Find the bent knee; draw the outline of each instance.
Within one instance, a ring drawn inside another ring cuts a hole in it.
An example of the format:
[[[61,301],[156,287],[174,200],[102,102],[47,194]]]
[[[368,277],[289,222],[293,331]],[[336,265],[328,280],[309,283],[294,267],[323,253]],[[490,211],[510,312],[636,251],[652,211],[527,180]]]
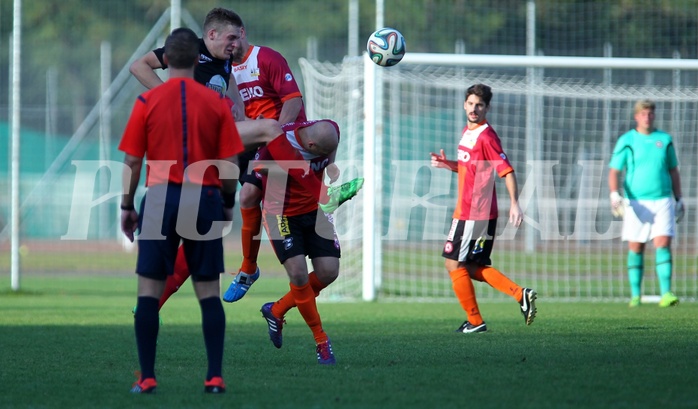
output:
[[[315,269],[315,273],[319,281],[326,286],[332,284],[338,277],[339,273],[339,269],[325,270],[321,270]]]

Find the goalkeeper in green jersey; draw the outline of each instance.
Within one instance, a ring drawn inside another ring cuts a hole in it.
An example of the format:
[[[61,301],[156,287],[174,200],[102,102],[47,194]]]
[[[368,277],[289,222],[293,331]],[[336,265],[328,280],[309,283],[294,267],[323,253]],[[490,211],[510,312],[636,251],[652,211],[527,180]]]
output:
[[[659,280],[661,296],[659,307],[666,307],[678,304],[679,298],[671,292],[672,265],[671,242],[676,230],[676,224],[684,216],[685,208],[682,198],[680,177],[676,152],[670,135],[654,127],[655,111],[655,104],[648,100],[641,100],[635,104],[634,115],[637,127],[621,135],[616,144],[610,161],[609,184],[612,213],[617,217],[623,217],[622,240],[629,243],[627,262],[631,294],[630,308],[641,305],[641,286],[643,273],[645,244],[652,239],[656,252],[656,272]],[[622,193],[619,189],[619,178],[623,170],[625,174]]]

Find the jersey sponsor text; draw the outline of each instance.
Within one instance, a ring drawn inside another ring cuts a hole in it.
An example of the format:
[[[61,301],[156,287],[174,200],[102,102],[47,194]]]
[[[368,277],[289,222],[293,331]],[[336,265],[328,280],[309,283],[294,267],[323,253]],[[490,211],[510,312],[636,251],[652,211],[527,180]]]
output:
[[[243,101],[247,101],[253,98],[260,98],[264,96],[264,92],[261,86],[254,86],[254,87],[250,87],[244,88],[239,90],[239,92],[243,100]]]

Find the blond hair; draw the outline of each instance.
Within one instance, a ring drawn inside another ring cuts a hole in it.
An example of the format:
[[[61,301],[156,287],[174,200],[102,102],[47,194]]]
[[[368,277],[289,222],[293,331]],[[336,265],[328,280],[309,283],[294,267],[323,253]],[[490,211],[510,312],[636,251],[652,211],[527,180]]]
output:
[[[648,99],[645,99],[637,101],[634,107],[634,113],[636,114],[641,111],[644,110],[648,109],[654,112],[655,108],[655,103],[652,101]]]
[[[240,16],[234,11],[219,7],[211,10],[209,12],[205,18],[204,23],[204,31],[207,32],[212,29],[218,29],[226,28],[228,24],[237,27],[244,28],[244,24]]]

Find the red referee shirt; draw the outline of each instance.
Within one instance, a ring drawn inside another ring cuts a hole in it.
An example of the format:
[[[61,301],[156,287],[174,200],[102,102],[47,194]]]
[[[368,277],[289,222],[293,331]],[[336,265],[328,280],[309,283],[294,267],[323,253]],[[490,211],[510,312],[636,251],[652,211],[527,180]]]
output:
[[[149,162],[146,186],[171,182],[179,184],[183,183],[184,171],[188,165],[202,160],[223,159],[240,153],[244,149],[230,110],[224,98],[214,91],[188,78],[172,78],[164,83],[140,95],[135,103],[132,113],[124,131],[119,149],[127,154],[141,158],[145,156]],[[187,180],[187,182],[196,183],[208,186],[220,186],[217,168],[209,167],[201,180]],[[171,166],[153,166],[155,161],[168,161],[175,163]],[[173,110],[173,106],[181,108]]]

